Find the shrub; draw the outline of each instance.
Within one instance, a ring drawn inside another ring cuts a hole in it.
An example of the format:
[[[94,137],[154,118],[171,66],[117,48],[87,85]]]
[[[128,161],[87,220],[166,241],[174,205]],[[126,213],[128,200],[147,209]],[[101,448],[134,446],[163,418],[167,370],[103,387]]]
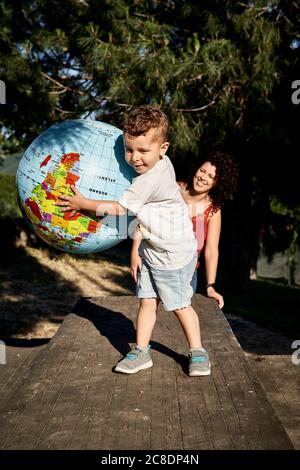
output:
[[[15,182],[15,176],[6,174],[0,174],[0,217],[11,217],[12,219],[20,217],[21,213],[18,206],[17,197],[17,190]]]

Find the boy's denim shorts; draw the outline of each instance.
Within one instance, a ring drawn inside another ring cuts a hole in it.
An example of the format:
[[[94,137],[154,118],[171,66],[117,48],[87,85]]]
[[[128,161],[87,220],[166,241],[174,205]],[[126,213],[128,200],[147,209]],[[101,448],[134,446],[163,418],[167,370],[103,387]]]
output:
[[[138,298],[159,298],[162,302],[165,310],[170,311],[187,307],[191,304],[191,299],[194,293],[192,282],[193,275],[196,267],[197,259],[197,252],[189,263],[181,268],[173,270],[164,270],[151,268],[143,259],[141,272],[138,272],[138,278],[136,286],[136,294]]]

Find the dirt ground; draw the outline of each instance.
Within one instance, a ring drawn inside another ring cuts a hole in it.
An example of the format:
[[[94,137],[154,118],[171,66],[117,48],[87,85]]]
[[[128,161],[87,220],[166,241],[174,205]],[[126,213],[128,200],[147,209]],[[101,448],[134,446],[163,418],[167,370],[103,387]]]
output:
[[[130,277],[128,251],[121,248],[110,249],[107,253],[103,253],[80,256],[69,255],[46,247],[21,246],[17,249],[4,253],[0,266],[0,280],[1,290],[0,313],[1,337],[10,337],[22,339],[51,338],[55,333],[66,315],[71,312],[73,305],[82,297],[116,295],[129,295],[133,293],[134,285]]]
[[[66,315],[71,312],[74,305],[81,297],[119,295],[132,295],[134,291],[134,283],[130,276],[130,256],[128,246],[124,242],[109,250],[97,254],[83,255],[71,255],[58,251],[46,246],[32,246],[20,240],[16,249],[7,251],[4,255],[0,265],[0,284],[1,288],[0,311],[1,336],[23,339],[51,338],[55,333]],[[233,329],[245,346],[246,350],[255,351],[259,345],[264,345],[265,352],[269,354],[268,345],[271,345],[272,352],[278,346],[281,352],[284,344],[291,344],[290,340],[258,327],[253,323],[231,315],[226,315]]]

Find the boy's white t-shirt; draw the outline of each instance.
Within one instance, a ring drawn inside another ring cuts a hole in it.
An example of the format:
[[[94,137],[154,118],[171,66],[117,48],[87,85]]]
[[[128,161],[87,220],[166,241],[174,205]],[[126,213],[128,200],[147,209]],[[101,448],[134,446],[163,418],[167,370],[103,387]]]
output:
[[[186,265],[196,253],[197,245],[187,207],[181,195],[180,189],[177,183],[173,166],[169,158],[165,156],[147,172],[136,177],[128,189],[124,191],[119,201],[119,205],[136,214],[143,238],[139,250],[141,257],[153,268],[168,270],[178,269]]]

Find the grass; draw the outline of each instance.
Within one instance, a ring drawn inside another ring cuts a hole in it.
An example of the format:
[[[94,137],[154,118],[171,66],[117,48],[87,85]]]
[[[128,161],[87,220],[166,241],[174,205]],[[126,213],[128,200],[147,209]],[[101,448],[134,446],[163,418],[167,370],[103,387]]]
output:
[[[296,338],[300,338],[300,287],[291,287],[274,282],[259,279],[255,281],[250,281],[249,286],[242,292],[224,291],[225,304],[224,313],[230,313],[238,315],[279,333]]]
[[[119,295],[133,295],[133,285],[129,271],[129,254],[121,245],[101,253],[82,256],[64,253],[40,244],[36,246],[25,245],[16,249],[5,249],[1,257],[0,268],[0,321],[1,339],[10,337],[30,339],[52,337],[66,315],[72,311],[72,307],[81,297]]]
[[[280,334],[286,335],[300,340],[300,286],[289,286],[283,282],[258,277],[258,280],[249,281],[248,286],[242,291],[233,290],[230,286],[229,273],[221,271],[218,274],[216,290],[223,295],[225,304],[223,310],[224,313],[233,314],[246,319]],[[205,279],[204,272],[200,270],[198,281],[198,292],[204,293],[203,287],[205,284]]]

